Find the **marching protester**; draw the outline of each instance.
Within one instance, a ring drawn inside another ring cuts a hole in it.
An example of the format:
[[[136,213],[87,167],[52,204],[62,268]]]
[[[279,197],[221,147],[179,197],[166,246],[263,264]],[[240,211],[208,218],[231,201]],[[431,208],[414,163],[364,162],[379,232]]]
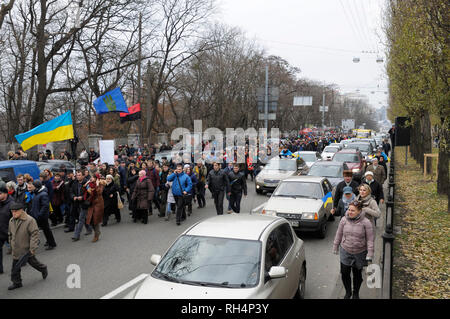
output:
[[[225,192],[230,196],[230,186],[228,176],[220,168],[220,164],[217,162],[213,162],[213,170],[210,171],[207,177],[205,188],[209,189],[213,196],[217,215],[223,215],[223,201]]]
[[[195,167],[194,168],[194,172],[198,180],[196,192],[197,198],[198,207],[196,208],[201,208],[205,207],[206,203],[205,194],[205,185],[207,173],[207,169],[203,162],[204,161],[199,161]]]
[[[8,240],[8,228],[9,222],[11,218],[11,214],[10,207],[13,202],[13,198],[9,194],[6,185],[3,181],[0,181],[0,274],[3,274],[4,271],[3,266],[3,246]]]
[[[242,197],[242,192],[247,197],[247,185],[245,175],[239,171],[239,165],[234,163],[233,171],[229,172],[228,175],[229,182],[231,187],[230,188],[231,193],[230,196],[230,201],[232,210],[236,213],[240,213],[240,205]]]
[[[372,164],[370,165],[366,168],[366,172],[370,171],[371,172],[373,173],[373,178],[381,185],[383,185],[386,179],[386,175],[385,170],[383,166],[379,165],[378,158],[374,157],[372,160]]]
[[[114,214],[116,219],[117,224],[121,221],[120,211],[118,207],[118,195],[119,189],[114,182],[112,175],[106,175],[106,184],[102,193],[104,202],[104,208],[103,221],[102,225],[103,227],[107,226],[110,215]]]
[[[170,216],[176,209],[176,203],[175,198],[173,194],[172,189],[173,182],[166,182],[165,188],[166,186],[167,190],[167,202],[165,216],[165,221],[169,221],[170,217]],[[171,170],[170,169],[169,174],[173,174],[173,170]]]
[[[189,193],[192,188],[192,182],[190,177],[183,173],[183,164],[179,163],[174,173],[168,176],[167,179],[168,182],[173,182],[171,187],[174,197],[176,204],[176,224],[181,226],[181,222],[186,219],[184,208],[185,204],[185,198],[189,198]]]
[[[191,216],[192,212],[192,201],[195,200],[195,191],[198,181],[195,174],[193,172],[191,167],[187,164],[184,167],[184,171],[187,176],[190,177],[192,185],[191,189],[188,193],[188,199],[185,208],[187,207],[188,215],[189,216]]]
[[[370,186],[371,192],[372,197],[374,197],[377,204],[379,205],[381,201],[381,204],[385,203],[384,202],[384,194],[382,185],[375,179],[374,178],[374,173],[371,171],[367,171],[363,180],[361,182]]]
[[[37,224],[42,230],[46,239],[46,250],[52,250],[57,246],[48,222],[49,218],[49,208],[50,202],[46,187],[42,185],[41,180],[36,180],[28,184],[28,190],[31,194],[31,198],[30,215],[36,219]]]
[[[343,195],[341,199],[340,199],[335,213],[334,216],[344,216],[347,210],[350,203],[356,200],[356,196],[353,192],[353,191],[352,187],[348,186],[343,187]]]
[[[336,208],[338,207],[339,201],[340,200],[342,199],[344,187],[348,186],[352,188],[354,194],[358,196],[359,192],[358,188],[359,184],[355,181],[353,179],[353,172],[350,170],[344,170],[343,174],[344,180],[345,181],[340,182],[336,187],[335,194],[333,198],[333,210],[332,208],[331,213],[333,216],[336,212]]]
[[[168,187],[166,186],[167,180],[167,178],[169,174],[169,164],[165,162],[162,166],[162,170],[159,175],[160,175],[160,193],[159,191],[160,199],[159,197],[160,204],[160,208],[158,216],[161,217],[165,217],[166,215],[166,211],[168,192]]]
[[[58,224],[63,222],[63,214],[60,207],[64,204],[65,197],[64,199],[65,193],[65,182],[61,178],[60,173],[56,173],[53,181],[52,182],[53,196],[51,197],[51,201],[53,212],[50,216],[50,220],[52,221],[52,226],[56,226]]]
[[[72,236],[72,240],[75,241],[79,240],[81,231],[84,226],[87,213],[88,204],[85,197],[85,192],[83,188],[89,181],[85,176],[83,171],[76,171],[76,180],[74,180],[70,189],[71,210],[67,225],[67,229],[63,231],[67,233],[76,231],[73,238]],[[89,234],[90,228],[86,226]],[[77,219],[78,223],[76,224]]]
[[[27,190],[27,184],[25,183],[25,179],[23,174],[19,174],[16,178],[17,182],[17,186],[14,200],[17,202],[25,203],[25,197]]]
[[[334,240],[333,252],[340,255],[341,273],[342,280],[346,293],[344,299],[359,299],[359,291],[363,281],[362,274],[363,267],[366,266],[367,262],[372,260],[374,255],[374,231],[371,223],[366,217],[362,203],[358,201],[350,203],[347,211],[341,220]],[[353,290],[352,287],[351,272],[353,275]]]
[[[89,201],[89,206],[86,217],[86,224],[91,226],[94,230],[94,237],[92,241],[94,243],[98,241],[101,233],[100,230],[100,225],[103,221],[104,209],[103,190],[106,183],[104,180],[100,180],[100,175],[98,174],[92,176],[89,182],[85,187],[87,192],[87,196],[86,200]]]
[[[135,200],[131,200],[132,195],[134,191],[136,184],[139,178],[138,172],[137,171],[135,167],[131,167],[130,171],[128,172],[127,179],[127,189],[126,187],[127,192],[127,196],[129,205],[129,209],[131,213],[131,215],[134,221],[136,218],[136,198]]]
[[[134,217],[134,221],[135,223],[138,219],[142,220],[142,223],[147,224],[148,222],[149,211],[151,208],[152,201],[155,193],[154,187],[150,179],[146,174],[145,170],[141,170],[139,173],[139,177],[136,183],[131,199],[136,201],[135,204],[136,213]]]
[[[12,217],[9,222],[8,233],[9,242],[12,249],[13,265],[12,263],[11,277],[12,285],[8,287],[8,290],[13,290],[22,287],[21,271],[21,267],[28,263],[34,268],[42,273],[43,280],[47,278],[48,274],[47,266],[39,262],[35,255],[39,245],[39,229],[35,219],[27,214],[22,203],[13,202],[10,207]]]
[[[371,189],[369,185],[367,184],[361,184],[358,189],[359,189],[359,195],[356,199],[362,203],[362,210],[365,214],[366,218],[369,219],[374,227],[374,231],[375,229],[375,219],[380,217],[381,216],[381,212],[378,205],[376,201],[371,195]]]

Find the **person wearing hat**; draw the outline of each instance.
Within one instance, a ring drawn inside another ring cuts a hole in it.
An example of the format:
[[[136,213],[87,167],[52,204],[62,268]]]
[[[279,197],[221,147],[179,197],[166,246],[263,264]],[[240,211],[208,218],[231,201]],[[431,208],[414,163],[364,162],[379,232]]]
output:
[[[332,216],[336,213],[336,209],[338,206],[340,200],[342,199],[344,187],[348,186],[352,188],[353,192],[357,197],[359,193],[358,188],[359,184],[355,181],[353,179],[353,174],[351,170],[344,170],[343,174],[344,180],[337,185],[333,199],[333,208],[331,211]]]
[[[380,203],[383,204],[384,202],[384,194],[382,185],[374,178],[374,173],[371,171],[367,171],[363,180],[362,179],[362,183],[364,183],[370,186],[371,190],[371,195],[376,198],[375,199],[375,200],[379,206]]]
[[[8,229],[9,221],[11,218],[10,206],[13,201],[12,197],[8,193],[6,185],[3,181],[0,181],[0,274],[4,273],[3,272],[2,253],[2,248],[8,238]]]
[[[48,275],[47,266],[38,261],[35,255],[39,245],[39,229],[36,220],[24,211],[24,207],[22,203],[13,202],[10,206],[12,217],[9,222],[8,235],[9,241],[11,245],[13,261],[11,273],[11,277],[12,285],[8,287],[8,291],[22,287],[21,272],[21,267],[27,263],[37,270],[41,272],[44,280]]]
[[[372,160],[372,164],[367,167],[366,172],[372,172],[373,174],[374,179],[381,185],[383,185],[386,179],[386,175],[385,170],[383,166],[379,165],[379,161],[377,157],[374,157]]]
[[[341,199],[339,201],[335,215],[336,216],[344,216],[347,210],[350,203],[356,199],[356,195],[353,193],[353,189],[349,186],[345,186],[343,189],[343,195]]]

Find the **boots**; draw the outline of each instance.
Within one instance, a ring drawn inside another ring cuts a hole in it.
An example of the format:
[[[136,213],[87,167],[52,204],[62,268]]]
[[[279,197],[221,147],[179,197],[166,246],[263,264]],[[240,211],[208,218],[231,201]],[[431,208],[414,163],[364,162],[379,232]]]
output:
[[[92,243],[94,243],[98,241],[99,240],[99,236],[95,235],[92,241]]]

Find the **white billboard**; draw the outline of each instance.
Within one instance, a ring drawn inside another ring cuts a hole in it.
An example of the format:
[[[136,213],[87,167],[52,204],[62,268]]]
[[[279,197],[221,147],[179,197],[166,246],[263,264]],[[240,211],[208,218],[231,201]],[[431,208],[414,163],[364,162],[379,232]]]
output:
[[[350,130],[355,129],[355,120],[353,119],[344,119],[346,120],[342,120],[342,126],[343,130]]]

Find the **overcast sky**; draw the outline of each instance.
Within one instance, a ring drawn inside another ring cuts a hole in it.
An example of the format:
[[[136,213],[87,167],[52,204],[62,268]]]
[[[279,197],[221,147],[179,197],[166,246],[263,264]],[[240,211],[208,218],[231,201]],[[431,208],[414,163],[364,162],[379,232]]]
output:
[[[342,93],[356,92],[357,89],[369,98],[370,104],[375,107],[385,106],[387,102],[387,82],[385,72],[385,63],[380,64],[376,62],[377,55],[382,57],[385,61],[384,36],[382,29],[382,16],[385,0],[219,0],[219,12],[218,17],[226,24],[239,27],[245,32],[248,38],[258,40],[261,46],[265,48],[268,54],[281,56],[292,65],[301,68],[301,77],[338,84]],[[361,58],[359,63],[352,62],[354,57]],[[363,51],[377,51],[380,53],[360,53]]]

